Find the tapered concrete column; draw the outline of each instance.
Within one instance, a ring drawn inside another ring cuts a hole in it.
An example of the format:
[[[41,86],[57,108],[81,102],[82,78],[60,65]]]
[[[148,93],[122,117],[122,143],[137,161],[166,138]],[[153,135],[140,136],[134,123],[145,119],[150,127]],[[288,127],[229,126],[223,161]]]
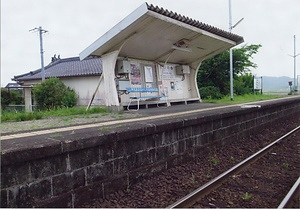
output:
[[[28,112],[32,112],[32,97],[31,90],[33,89],[29,88],[24,88],[24,92],[25,96],[24,94],[25,100],[25,111]]]
[[[106,100],[106,106],[114,110],[119,110],[120,105],[117,92],[115,80],[115,67],[119,52],[119,50],[117,50],[110,53],[106,54],[101,57],[102,60],[103,78],[105,90]]]
[[[191,69],[190,74],[190,89],[192,92],[192,97],[196,97],[199,98],[199,101],[202,102],[201,97],[198,86],[197,81],[197,77],[199,69],[202,63],[202,60],[197,60],[190,64]]]
[[[201,96],[199,90],[197,82],[197,77],[199,69],[202,63],[203,62],[199,62],[199,63],[196,69],[195,70],[195,74],[193,75],[194,77],[194,82],[195,90],[199,99],[200,102],[202,102]]]

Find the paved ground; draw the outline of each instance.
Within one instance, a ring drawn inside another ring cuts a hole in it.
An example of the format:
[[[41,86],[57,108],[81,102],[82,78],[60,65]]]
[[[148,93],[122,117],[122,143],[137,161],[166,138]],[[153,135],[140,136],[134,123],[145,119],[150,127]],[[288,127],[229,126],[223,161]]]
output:
[[[125,123],[143,121],[151,119],[158,119],[170,117],[174,117],[180,115],[188,114],[192,114],[196,112],[207,110],[212,108],[216,108],[224,106],[219,104],[195,103],[194,104],[182,105],[178,105],[167,107],[153,108],[145,109],[141,109],[138,111],[125,111],[121,114],[112,113],[114,114],[95,114],[86,116],[82,116],[62,117],[45,119],[33,121],[14,122],[1,124],[1,131],[2,133],[1,140],[16,138],[20,138],[22,137],[43,134],[55,133],[64,131],[81,129],[94,127],[98,127]]]
[[[163,107],[155,108],[157,107],[146,109],[141,109],[137,111],[127,111],[125,112],[130,112],[132,113],[137,112],[142,115],[145,116],[161,115],[166,114],[181,112],[184,112],[194,110],[201,110],[218,107],[227,106],[229,105],[222,104],[204,103],[190,103],[192,104],[185,105],[181,104],[179,105],[175,105],[168,107]]]

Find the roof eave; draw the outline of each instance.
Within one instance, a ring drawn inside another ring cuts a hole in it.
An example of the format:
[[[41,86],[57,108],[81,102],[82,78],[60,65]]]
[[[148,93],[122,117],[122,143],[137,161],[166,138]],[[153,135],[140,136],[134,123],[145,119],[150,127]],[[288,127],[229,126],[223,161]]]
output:
[[[114,37],[119,34],[119,32],[123,30],[140,18],[148,12],[148,7],[146,3],[144,3],[121,21],[107,32],[99,38],[93,43],[85,49],[79,54],[80,60],[82,60],[86,58],[91,55],[92,55],[92,53],[105,44],[109,41]]]
[[[118,46],[121,46],[123,42],[135,33],[140,29],[136,26],[145,19],[152,16],[153,17],[176,25],[196,32],[200,34],[204,34],[213,38],[219,40],[228,44],[227,48],[233,47],[243,42],[243,37],[239,36],[217,28],[186,17],[177,14],[169,11],[162,8],[155,7],[146,3],[144,3],[110,30],[98,39],[88,47],[80,53],[80,59],[82,60],[89,56],[101,56],[104,54],[118,49]]]

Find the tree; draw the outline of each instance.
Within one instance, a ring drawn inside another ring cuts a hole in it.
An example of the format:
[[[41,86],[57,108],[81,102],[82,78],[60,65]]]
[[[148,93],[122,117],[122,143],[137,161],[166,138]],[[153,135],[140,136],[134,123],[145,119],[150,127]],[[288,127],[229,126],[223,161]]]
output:
[[[197,81],[199,89],[203,87],[212,86],[218,88],[222,95],[228,95],[230,90],[230,58],[229,51],[225,51],[211,58],[206,60],[201,64],[197,77]],[[261,45],[245,45],[240,48],[233,49],[233,59],[234,79],[236,79],[240,76],[244,75],[250,72],[250,68],[255,68],[258,66],[250,60],[254,57],[252,56],[257,53]]]
[[[253,93],[253,75],[250,73],[246,73],[246,74],[238,76],[234,79],[234,88],[235,94],[240,95],[248,94]]]
[[[33,93],[39,109],[50,109],[60,107],[72,107],[76,105],[77,101],[77,96],[74,90],[73,90],[68,87],[66,87],[64,83],[57,78],[51,78],[46,80],[42,83],[41,84],[37,84],[33,90]]]

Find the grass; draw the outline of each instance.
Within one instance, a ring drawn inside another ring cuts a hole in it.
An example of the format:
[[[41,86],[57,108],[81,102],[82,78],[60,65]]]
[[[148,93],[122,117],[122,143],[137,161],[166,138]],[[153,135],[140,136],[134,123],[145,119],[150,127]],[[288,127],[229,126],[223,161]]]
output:
[[[219,162],[219,161],[216,156],[215,156],[211,158],[210,161],[213,165],[217,165]]]
[[[72,108],[62,108],[47,110],[42,111],[26,112],[21,112],[17,111],[11,112],[3,111],[1,117],[1,122],[22,121],[37,120],[45,118],[54,117],[64,116],[81,115],[87,115],[91,114],[100,113],[106,114],[110,112],[110,111],[105,108],[101,107],[96,107],[92,108],[87,111],[86,111],[84,107],[78,108],[74,107]]]
[[[284,163],[282,164],[283,168],[287,169],[288,167],[289,169],[289,164],[288,163]]]
[[[221,99],[203,99],[203,102],[212,103],[234,104],[251,102],[258,101],[266,100],[270,99],[274,99],[283,97],[282,95],[278,95],[258,94],[247,94],[245,95],[240,96],[238,95],[234,95],[233,100],[233,102],[230,98],[230,96],[226,96]]]
[[[33,120],[37,120],[46,118],[63,116],[82,115],[86,115],[86,117],[91,117],[88,115],[98,113],[107,114],[111,113],[106,108],[100,107],[96,107],[89,109],[87,112],[84,107],[78,108],[75,107],[71,108],[61,108],[48,110],[44,111],[26,112],[16,111],[12,112],[6,111],[2,111],[1,122],[26,121]],[[235,95],[232,102],[229,96],[224,97],[221,99],[204,99],[203,102],[212,103],[234,104],[265,100],[279,98],[283,96],[277,95],[271,95],[251,94],[240,96]],[[114,117],[121,119],[124,117],[121,113],[120,115]]]
[[[249,200],[252,196],[247,192],[245,192],[242,197],[243,200]]]

